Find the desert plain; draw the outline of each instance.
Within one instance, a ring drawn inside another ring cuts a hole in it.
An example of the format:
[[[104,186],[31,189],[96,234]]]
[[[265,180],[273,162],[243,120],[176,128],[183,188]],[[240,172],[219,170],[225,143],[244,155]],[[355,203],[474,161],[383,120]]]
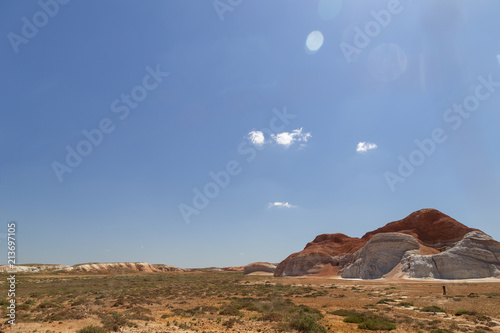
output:
[[[3,319],[0,331],[5,332],[203,332],[374,332],[378,331],[409,332],[500,332],[500,280],[495,278],[460,280],[406,279],[390,279],[362,280],[325,277],[276,277],[271,274],[244,275],[242,271],[221,271],[214,269],[201,269],[192,271],[151,273],[135,272],[119,274],[115,273],[55,272],[18,273],[16,292],[16,325],[6,325],[6,297],[0,297]],[[2,273],[1,286],[5,291],[7,274]],[[443,296],[443,286],[447,288]]]

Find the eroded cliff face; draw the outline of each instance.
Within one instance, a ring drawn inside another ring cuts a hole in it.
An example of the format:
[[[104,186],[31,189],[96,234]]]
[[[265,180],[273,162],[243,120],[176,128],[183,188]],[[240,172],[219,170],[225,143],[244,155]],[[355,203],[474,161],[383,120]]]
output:
[[[280,263],[275,272],[275,276],[295,276],[314,275],[327,271],[345,278],[375,279],[387,276],[398,277],[428,277],[452,279],[474,278],[500,276],[500,257],[498,243],[482,232],[468,227],[435,209],[423,209],[413,213],[401,220],[389,223],[383,227],[367,233],[362,238],[355,238],[340,234],[329,234],[319,235],[301,251],[291,255]]]
[[[358,238],[350,237],[339,233],[334,234],[323,234],[316,237],[314,241],[307,244],[304,250],[293,254],[288,257],[278,265],[275,272],[274,276],[294,276],[311,275],[319,273],[325,265],[329,265],[342,268],[351,261],[352,255],[357,251],[362,248],[366,241]]]
[[[454,247],[435,255],[424,255],[413,253],[408,253],[402,260],[402,271],[406,277],[415,278],[463,279],[476,278],[500,277],[500,242],[495,241],[489,236],[480,231],[474,231],[465,235]]]
[[[276,269],[276,265],[271,263],[265,262],[257,262],[244,266],[244,273],[245,275],[255,273],[274,273]]]
[[[184,271],[182,269],[162,264],[157,264],[153,265],[142,262],[120,262],[116,263],[91,263],[79,264],[72,266],[62,265],[40,264],[18,265],[14,266],[11,270],[10,266],[5,265],[0,267],[0,272],[6,272],[10,271],[21,272],[34,272],[32,273],[40,272],[55,271],[78,272],[109,273],[134,272],[144,272],[148,273],[161,272]]]
[[[72,266],[74,271],[90,272],[94,272],[111,273],[115,271],[123,271],[142,272],[146,272],[150,273],[160,271],[152,265],[147,263],[141,262],[118,262],[116,263],[96,263],[80,264]]]
[[[374,235],[359,252],[355,257],[353,262],[343,270],[342,277],[347,278],[375,279],[380,278],[394,269],[400,262],[407,251],[418,250],[420,246],[417,240],[412,236],[406,234],[392,233],[383,233]]]

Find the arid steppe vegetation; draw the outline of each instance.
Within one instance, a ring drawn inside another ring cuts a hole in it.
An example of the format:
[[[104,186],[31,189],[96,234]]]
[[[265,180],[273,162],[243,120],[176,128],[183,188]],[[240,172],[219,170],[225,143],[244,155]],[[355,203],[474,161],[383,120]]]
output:
[[[62,272],[18,274],[16,296],[16,326],[2,324],[0,329],[5,332],[239,332],[357,332],[380,331],[407,332],[500,332],[500,282],[479,280],[457,281],[388,280],[354,280],[319,278],[279,278],[268,275],[244,275],[240,272],[217,272],[200,270],[191,272],[177,272],[146,274],[71,274]],[[3,296],[0,300],[3,315],[6,313],[7,299]],[[443,296],[442,285],[446,286],[447,294]],[[2,278],[2,285],[6,287],[6,279]]]

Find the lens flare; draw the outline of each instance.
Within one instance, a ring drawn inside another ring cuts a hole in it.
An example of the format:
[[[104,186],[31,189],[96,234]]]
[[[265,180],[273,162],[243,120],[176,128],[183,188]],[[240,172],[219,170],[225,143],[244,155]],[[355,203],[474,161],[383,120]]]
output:
[[[309,51],[315,52],[319,50],[323,44],[324,38],[321,32],[319,31],[312,31],[308,36],[306,42],[306,46]]]

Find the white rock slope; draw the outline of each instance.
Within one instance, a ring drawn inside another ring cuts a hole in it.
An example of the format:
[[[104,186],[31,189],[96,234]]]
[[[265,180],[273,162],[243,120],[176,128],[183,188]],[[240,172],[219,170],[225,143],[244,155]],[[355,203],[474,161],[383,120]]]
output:
[[[351,278],[372,279],[381,278],[397,266],[407,251],[419,249],[419,243],[415,238],[409,235],[400,233],[391,233],[375,234],[366,244],[363,248],[354,254],[354,262],[345,269],[342,274],[342,278]]]
[[[433,255],[421,255],[409,253],[402,259],[402,269],[406,276],[412,278],[462,279],[496,277],[500,277],[500,242],[495,241],[489,236],[479,231],[474,231],[465,235],[464,238],[453,247],[441,253]]]

